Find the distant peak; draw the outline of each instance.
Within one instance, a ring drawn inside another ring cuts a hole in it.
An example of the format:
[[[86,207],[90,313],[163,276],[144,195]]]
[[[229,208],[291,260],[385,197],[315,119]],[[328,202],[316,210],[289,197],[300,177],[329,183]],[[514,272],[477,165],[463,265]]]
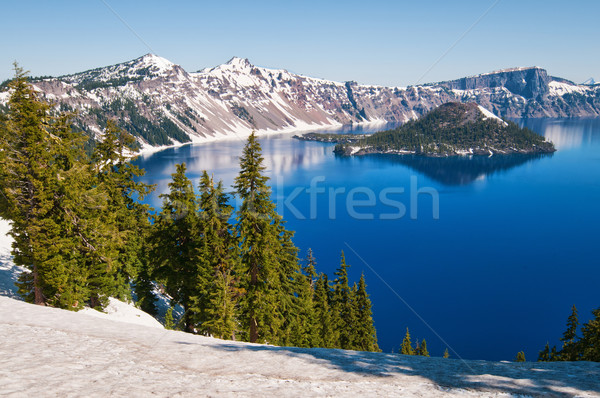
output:
[[[165,58],[159,56],[155,54],[149,53],[140,57],[133,61],[133,67],[138,68],[149,68],[152,72],[161,74],[172,70],[175,64]]]
[[[175,65],[175,64],[165,58],[164,58],[152,53],[148,53],[137,59],[138,61],[142,61],[148,63],[163,65],[167,65],[171,66]]]
[[[236,67],[250,67],[252,66],[248,59],[246,58],[242,58],[234,56],[225,64],[228,65]]]

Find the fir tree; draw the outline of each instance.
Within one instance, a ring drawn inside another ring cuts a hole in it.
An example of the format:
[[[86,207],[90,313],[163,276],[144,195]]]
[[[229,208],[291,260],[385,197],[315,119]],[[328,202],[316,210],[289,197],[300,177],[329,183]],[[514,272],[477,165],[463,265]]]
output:
[[[331,289],[326,274],[320,274],[315,283],[314,300],[313,298],[317,341],[316,339],[315,346],[329,348],[333,348],[338,347],[338,338],[333,328],[331,311],[329,303],[330,299],[329,297]]]
[[[365,351],[380,351],[377,342],[376,332],[373,323],[371,306],[371,302],[367,293],[364,274],[362,274],[353,300],[354,306],[354,312],[356,315],[356,321],[354,329],[354,349]]]
[[[409,330],[407,327],[406,334],[401,345],[400,352],[401,354],[406,355],[414,355],[414,351],[412,345]]]
[[[517,353],[515,360],[515,362],[526,362],[525,355],[523,351],[521,351]]]
[[[157,298],[154,292],[154,285],[148,271],[148,267],[143,267],[138,274],[135,280],[134,287],[137,298],[136,305],[143,311],[151,315],[156,316],[158,312],[155,302]]]
[[[169,193],[160,195],[163,200],[163,208],[154,225],[153,238],[153,257],[156,265],[155,276],[165,283],[166,291],[173,299],[175,303],[181,304],[184,309],[183,321],[186,331],[194,332],[195,317],[190,308],[192,304],[192,297],[197,295],[199,273],[197,261],[197,257],[200,247],[201,233],[198,212],[198,205],[191,181],[186,177],[186,167],[183,163],[176,165],[176,172],[172,174],[172,180],[169,184]]]
[[[558,352],[557,351],[556,346],[553,346],[550,352],[549,359],[549,361],[556,361],[560,360],[560,357]]]
[[[2,216],[13,221],[10,234],[14,237],[13,250],[15,263],[28,268],[31,272],[22,274],[19,283],[19,291],[26,300],[38,304],[46,304],[71,309],[81,308],[88,296],[87,285],[88,272],[80,266],[86,255],[97,255],[100,244],[83,232],[85,224],[90,224],[86,219],[86,201],[101,209],[106,203],[101,193],[90,188],[90,176],[85,167],[87,160],[82,147],[83,137],[70,129],[69,114],[53,115],[48,104],[40,101],[22,69],[15,65],[16,78],[9,84],[12,91],[8,105],[9,110],[8,117],[0,130],[0,151],[3,161],[0,167],[0,176],[3,200],[0,208]]]
[[[538,359],[539,362],[546,362],[550,361],[550,352],[549,343],[547,342],[544,349],[543,350],[539,352]]]
[[[316,306],[314,301],[316,297],[315,290],[315,282],[314,278],[316,274],[315,268],[316,262],[309,248],[306,265],[302,269],[302,273],[297,279],[297,288],[298,292],[297,299],[299,310],[295,322],[296,326],[293,340],[295,346],[306,347],[311,347],[318,346],[320,341]]]
[[[424,339],[423,339],[418,347],[417,355],[428,357],[430,356],[430,355],[427,348],[426,340]]]
[[[98,185],[103,187],[109,199],[107,211],[115,225],[112,242],[115,247],[116,255],[116,265],[112,270],[113,285],[109,291],[100,292],[124,299],[129,299],[129,287],[130,283],[142,269],[149,268],[146,243],[150,228],[149,218],[150,206],[140,203],[147,195],[153,191],[154,187],[135,180],[144,175],[144,171],[130,161],[128,156],[135,146],[136,142],[133,136],[117,127],[116,123],[109,120],[101,141],[95,146],[93,162]]]
[[[267,183],[269,178],[263,175],[264,168],[260,145],[253,134],[251,134],[240,158],[240,171],[234,185],[237,194],[242,202],[237,214],[237,223],[236,230],[239,241],[241,265],[240,286],[245,290],[240,302],[242,324],[250,342],[274,342],[278,340],[282,322],[281,306],[278,300],[281,299],[281,282],[278,257],[282,252],[277,223],[280,218],[275,211],[275,206],[270,197],[271,191]]]
[[[563,342],[563,346],[560,352],[560,356],[561,360],[568,361],[576,361],[578,358],[578,349],[576,341],[578,339],[577,334],[577,329],[579,325],[578,318],[577,310],[574,304],[572,307],[572,312],[567,321],[567,330],[563,334],[560,340]]]
[[[229,204],[221,182],[215,183],[205,170],[201,176],[199,188],[200,194],[199,203],[201,228],[203,236],[198,254],[199,277],[196,295],[192,298],[193,304],[193,311],[198,314],[198,328],[202,333],[224,339],[234,339],[236,331],[237,306],[237,300],[239,293],[235,271],[237,264],[236,244],[233,235],[233,229],[229,222],[233,209]]]
[[[298,257],[298,248],[292,243],[293,232],[285,229],[285,222],[278,216],[274,223],[276,227],[278,245],[276,245],[278,265],[276,269],[278,277],[279,287],[276,292],[278,303],[277,317],[273,318],[273,325],[277,332],[273,339],[274,343],[281,345],[303,345],[311,344],[306,334],[310,334],[310,319],[305,318],[303,312],[310,318],[311,306],[308,302],[301,303],[299,299],[299,293],[302,289],[306,279],[302,272]],[[302,304],[306,304],[303,309]]]
[[[339,347],[343,349],[353,349],[354,339],[355,315],[352,300],[352,293],[349,284],[347,270],[349,266],[346,263],[343,250],[341,256],[340,265],[335,274],[336,278],[333,285],[333,301],[332,308],[334,329],[339,337]]]
[[[443,357],[444,358],[446,359],[450,357],[448,350],[448,348],[446,348],[444,352]]]
[[[172,330],[176,329],[175,328],[173,313],[173,308],[171,305],[167,310],[165,314],[165,329]]]
[[[591,311],[594,317],[582,326],[582,337],[579,344],[582,360],[600,362],[600,308]]]

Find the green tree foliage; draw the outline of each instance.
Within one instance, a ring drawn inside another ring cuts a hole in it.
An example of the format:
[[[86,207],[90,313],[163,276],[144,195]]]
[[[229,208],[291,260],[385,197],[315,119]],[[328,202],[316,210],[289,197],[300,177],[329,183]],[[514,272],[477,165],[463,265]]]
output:
[[[564,343],[562,348],[559,352],[554,345],[550,351],[548,342],[544,349],[539,354],[538,361],[577,361],[579,360],[600,362],[600,308],[592,311],[593,318],[581,326],[581,337],[578,337],[577,330],[579,325],[577,309],[573,306],[570,315],[567,320],[567,328],[560,340]]]
[[[538,353],[538,361],[542,362],[546,362],[550,361],[550,352],[549,343],[547,342],[544,349]]]
[[[267,183],[269,178],[263,175],[264,169],[261,147],[254,134],[251,134],[240,158],[240,171],[235,181],[236,193],[242,202],[237,214],[237,224],[236,228],[240,246],[241,268],[241,288],[245,291],[240,301],[242,314],[241,319],[247,338],[251,342],[264,342],[277,343],[282,336],[280,332],[284,322],[282,310],[289,305],[288,298],[280,302],[282,291],[288,287],[284,280],[294,265],[290,264],[295,256],[295,249],[291,247],[282,247],[281,240],[288,240],[290,236],[281,236],[280,217],[275,211],[275,206],[270,197],[271,191]]]
[[[561,359],[567,361],[573,361],[577,360],[578,356],[577,340],[578,340],[577,334],[577,330],[579,326],[577,308],[573,305],[571,314],[567,320],[567,328],[560,340],[563,342],[563,346],[561,350]]]
[[[380,351],[377,343],[377,339],[372,317],[371,302],[366,290],[366,284],[364,274],[361,274],[361,277],[353,299],[354,309],[353,309],[356,319],[354,330],[354,342],[353,347],[358,350],[365,351]]]
[[[110,295],[127,296],[130,279],[136,275],[139,267],[137,263],[125,263],[121,253],[129,252],[132,258],[138,258],[138,249],[127,236],[129,226],[120,229],[119,217],[129,214],[125,202],[134,203],[131,194],[141,188],[133,183],[133,175],[117,173],[100,182],[96,159],[90,159],[82,146],[88,138],[71,129],[70,114],[61,114],[39,99],[22,69],[15,67],[16,77],[10,84],[13,91],[9,100],[8,116],[0,130],[2,198],[0,205],[1,216],[12,221],[13,251],[15,262],[27,268],[32,272],[22,274],[19,284],[20,292],[27,301],[71,309],[80,309],[86,302],[95,307],[102,307]],[[120,186],[110,184],[116,174],[120,175]],[[142,219],[146,213],[140,212],[135,215]]]
[[[173,308],[171,305],[167,310],[165,316],[165,321],[164,325],[165,329],[171,330],[175,330],[175,326],[173,314]]]
[[[409,331],[409,329],[407,328],[405,336],[401,345],[400,352],[401,354],[406,355],[413,355],[415,354],[412,346],[411,339]]]
[[[525,362],[526,360],[525,355],[523,351],[521,351],[517,353],[515,360],[515,362]]]
[[[592,311],[594,318],[582,326],[582,337],[578,345],[581,355],[581,360],[600,362],[600,308],[599,308]]]
[[[353,297],[352,291],[349,285],[348,274],[348,269],[349,265],[346,264],[344,252],[342,251],[339,267],[334,274],[336,277],[333,284],[332,304],[331,305],[333,316],[332,315],[334,329],[339,339],[338,346],[344,349],[353,349],[355,341],[354,328],[356,315],[354,310]]]
[[[315,346],[330,348],[338,347],[337,343],[339,340],[333,327],[332,315],[330,305],[330,296],[331,288],[327,276],[324,274],[320,274],[315,283],[314,295],[313,302],[315,322],[316,336]]]
[[[176,171],[172,175],[172,180],[169,184],[169,193],[160,195],[163,200],[163,208],[155,222],[152,240],[152,255],[155,265],[154,275],[165,284],[167,293],[171,296],[174,302],[182,305],[184,309],[183,321],[186,331],[190,332],[194,330],[195,314],[191,311],[192,297],[197,296],[200,274],[198,268],[197,256],[200,250],[201,229],[197,199],[191,182],[186,175],[186,165],[183,163],[176,165]]]
[[[429,357],[430,355],[427,348],[427,344],[425,339],[423,339],[420,344],[416,343],[418,344],[418,348],[416,351],[416,355],[422,356]]]
[[[316,261],[311,250],[309,248],[306,263],[302,269],[302,273],[297,279],[297,293],[298,312],[295,319],[295,324],[293,340],[297,346],[304,347],[310,347],[319,346],[320,342],[317,307],[316,303],[317,295],[315,290],[316,276]]]
[[[192,298],[193,304],[193,311],[200,316],[196,321],[200,332],[209,335],[224,339],[234,339],[236,334],[237,302],[240,293],[237,287],[236,269],[238,265],[237,258],[237,248],[233,233],[233,226],[228,222],[234,209],[228,203],[228,199],[221,182],[215,183],[205,170],[200,180],[199,188],[200,194],[199,200],[200,220],[202,235],[198,256],[199,277],[196,295]]]

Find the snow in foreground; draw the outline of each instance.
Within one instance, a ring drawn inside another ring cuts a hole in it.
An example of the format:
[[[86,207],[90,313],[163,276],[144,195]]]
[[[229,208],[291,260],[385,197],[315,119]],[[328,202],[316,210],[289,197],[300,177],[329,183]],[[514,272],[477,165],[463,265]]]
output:
[[[4,396],[128,396],[303,396],[473,396],[477,397],[525,395],[600,397],[600,363],[581,362],[571,363],[507,363],[419,357],[325,349],[302,349],[277,347],[219,340],[165,329],[152,317],[129,304],[112,299],[104,314],[88,308],[78,313],[28,304],[18,300],[14,283],[22,268],[15,266],[10,255],[11,238],[5,235],[9,227],[6,221],[0,220],[0,393]]]
[[[396,354],[383,354],[324,349],[295,349],[226,341],[90,316],[85,314],[32,305],[6,297],[0,297],[0,381],[3,396],[202,396],[210,395],[251,396],[506,396],[514,394],[535,395],[600,396],[600,364],[587,362],[573,363],[502,363],[435,358],[409,357]]]

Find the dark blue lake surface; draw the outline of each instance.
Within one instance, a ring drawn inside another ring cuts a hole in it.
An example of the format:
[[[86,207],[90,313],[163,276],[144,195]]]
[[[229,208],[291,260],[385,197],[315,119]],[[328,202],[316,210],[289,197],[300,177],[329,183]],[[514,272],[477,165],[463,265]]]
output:
[[[557,345],[572,304],[577,306],[582,320],[589,319],[591,310],[600,306],[600,262],[599,258],[600,198],[600,119],[536,120],[518,121],[554,141],[559,151],[549,156],[505,156],[441,159],[396,156],[334,157],[331,144],[298,141],[286,135],[261,138],[268,174],[272,179],[273,195],[291,230],[296,230],[295,242],[304,257],[309,246],[314,250],[320,270],[332,275],[339,262],[340,250],[345,251],[352,279],[356,281],[364,271],[373,305],[380,346],[384,351],[397,350],[408,326],[413,338],[426,339],[431,354],[439,357],[447,346],[466,359],[512,360],[518,351],[524,350],[528,360],[534,360],[547,341]],[[185,162],[196,186],[201,170],[206,169],[230,186],[238,170],[238,158],[244,143],[241,139],[165,150],[136,160],[147,172],[144,181],[158,185],[157,192],[149,201],[159,208],[158,193],[165,192],[176,163]],[[436,197],[439,201],[439,217],[436,217]]]

